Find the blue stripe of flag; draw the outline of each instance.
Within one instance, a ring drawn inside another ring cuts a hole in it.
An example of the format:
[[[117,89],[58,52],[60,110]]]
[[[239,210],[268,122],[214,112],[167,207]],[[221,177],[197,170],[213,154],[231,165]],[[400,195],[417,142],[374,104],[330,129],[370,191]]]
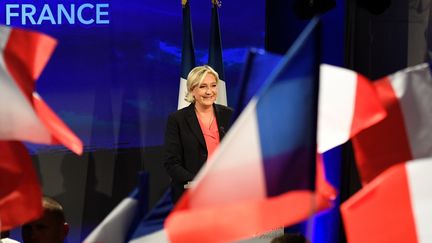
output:
[[[187,80],[187,76],[191,70],[196,66],[195,57],[195,52],[194,48],[193,37],[191,17],[189,1],[187,1],[182,10],[183,18],[183,44],[182,48],[181,71],[181,77]]]
[[[222,53],[222,49],[220,29],[218,7],[216,0],[212,5],[211,23],[210,36],[209,55],[208,64],[210,66],[218,73],[221,80],[225,80],[224,73],[224,69]]]
[[[164,194],[161,199],[157,202],[154,208],[144,217],[140,221],[137,226],[132,233],[132,239],[136,239],[141,237],[155,232],[159,230],[163,229],[164,222],[167,217],[173,208],[173,204],[171,198],[171,191],[169,188]]]
[[[144,171],[140,171],[142,172],[139,172],[139,185],[134,190],[128,197],[137,201],[138,202],[134,218],[131,223],[129,230],[126,236],[126,239],[129,239],[144,216],[145,215],[147,214],[149,206],[149,173]]]
[[[315,178],[316,132],[317,121],[318,81],[319,54],[318,45],[318,19],[313,19],[287,53],[272,73],[260,94],[257,106],[257,115],[266,182],[268,196],[275,196],[291,190],[306,189],[314,190]]]
[[[262,87],[266,79],[274,68],[280,61],[282,57],[281,55],[274,54],[267,52],[263,50],[251,48],[248,53],[240,81],[239,89],[237,99],[235,102],[233,118],[232,118],[234,122],[240,114],[247,105],[251,99]]]

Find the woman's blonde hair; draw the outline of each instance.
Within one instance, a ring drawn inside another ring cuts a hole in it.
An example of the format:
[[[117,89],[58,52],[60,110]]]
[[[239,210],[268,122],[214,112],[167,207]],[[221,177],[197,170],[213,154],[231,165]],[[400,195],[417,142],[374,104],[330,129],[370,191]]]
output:
[[[201,84],[207,74],[210,74],[214,76],[216,80],[216,84],[220,83],[219,82],[219,76],[217,72],[214,69],[207,65],[202,65],[204,66],[198,66],[192,69],[189,73],[187,79],[187,89],[185,97],[185,100],[188,102],[193,103],[195,100],[192,94],[193,89]]]

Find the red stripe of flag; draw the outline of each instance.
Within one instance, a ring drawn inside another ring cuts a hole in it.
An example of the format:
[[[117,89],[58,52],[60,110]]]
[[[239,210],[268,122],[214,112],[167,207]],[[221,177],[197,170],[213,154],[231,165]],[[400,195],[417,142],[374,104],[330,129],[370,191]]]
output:
[[[341,205],[341,211],[348,242],[353,243],[362,243],[366,242],[371,243],[418,242],[417,237],[415,224],[411,206],[410,194],[407,175],[404,164],[400,164],[390,169],[382,174]]]
[[[233,203],[221,206],[206,207],[192,210],[178,210],[170,214],[165,223],[165,228],[172,243],[177,243],[186,242],[190,243],[213,242],[224,242],[249,238],[282,226],[294,224],[304,220],[308,215],[312,215],[311,205],[314,199],[314,194],[310,191],[292,191],[273,198]],[[184,195],[182,199],[186,199],[189,195]],[[242,222],[248,222],[243,225]],[[213,233],[220,232],[216,235]]]
[[[43,100],[41,97],[34,93],[33,98],[33,102],[36,113],[41,121],[49,131],[52,137],[52,143],[58,143],[62,144],[69,149],[79,155],[81,155],[83,150],[83,146],[82,142],[68,127],[52,110]]]
[[[14,137],[7,137],[3,139],[25,140],[38,143],[46,143],[53,144],[60,143],[78,154],[82,154],[82,142],[51,109],[35,91],[35,82],[39,77],[45,66],[49,60],[55,48],[57,41],[49,36],[36,32],[12,28],[9,33],[3,52],[4,63],[12,81],[16,85],[32,106],[28,112],[35,112],[37,117],[31,121],[26,121],[20,118],[20,124],[28,125],[26,127],[37,127],[35,131],[24,131],[22,126],[13,126],[14,122],[13,118],[18,119],[16,113],[23,112],[23,108],[15,106],[14,109],[7,110],[5,116],[12,118],[4,129],[16,130],[10,134],[19,134]],[[39,124],[43,122],[43,127]],[[8,105],[17,105],[13,103]]]
[[[27,99],[31,101],[31,96],[35,88],[35,82],[39,77],[41,73],[51,56],[56,46],[57,41],[49,36],[40,33],[13,28],[11,31],[3,53],[6,66],[10,74]]]
[[[253,200],[239,200],[238,202],[216,206],[202,206],[199,208],[192,208],[188,206],[189,198],[194,196],[190,191],[186,191],[171,214],[166,219],[164,228],[169,236],[170,242],[174,243],[189,242],[187,243],[216,242],[225,242],[253,237],[286,225],[291,225],[302,221],[310,217],[315,213],[331,208],[338,192],[327,182],[321,156],[317,154],[316,177],[316,192],[312,192],[308,190],[303,190],[291,191],[275,197]],[[220,232],[216,236],[214,232]],[[243,224],[240,222],[248,222]]]
[[[356,90],[354,110],[354,117],[351,128],[350,138],[366,128],[371,126],[382,120],[386,115],[383,111],[381,102],[374,97],[377,97],[377,93],[371,82],[366,78],[358,73],[357,75]]]
[[[0,231],[5,231],[21,225],[40,217],[42,210],[41,200],[42,196],[38,179],[33,167],[31,158],[28,154],[28,152],[22,143],[9,141],[0,141],[0,176],[0,220],[1,226]]]
[[[355,152],[357,166],[361,175],[361,179],[364,184],[369,182],[379,174],[392,165],[399,162],[404,162],[412,159],[412,155],[410,149],[408,136],[405,127],[404,119],[400,105],[388,78],[387,77],[375,82],[375,86],[381,101],[386,108],[388,115],[384,120],[360,133],[352,139]]]

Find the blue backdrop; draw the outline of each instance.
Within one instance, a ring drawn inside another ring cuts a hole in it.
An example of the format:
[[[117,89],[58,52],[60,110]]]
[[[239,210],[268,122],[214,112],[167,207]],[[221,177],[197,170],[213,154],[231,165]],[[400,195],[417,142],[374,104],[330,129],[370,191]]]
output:
[[[83,141],[87,149],[99,148],[135,147],[161,145],[166,116],[176,109],[179,83],[182,28],[181,1],[121,0],[92,1],[72,0],[57,0],[33,1],[30,5],[27,1],[17,0],[13,1],[7,0],[1,2],[0,23],[5,24],[9,18],[11,25],[42,31],[58,39],[59,45],[37,84],[37,90]],[[224,2],[220,11],[220,15],[228,98],[232,100],[238,81],[239,72],[248,47],[264,47],[264,1],[237,0]],[[192,20],[197,60],[197,64],[207,63],[210,31],[211,5],[210,1],[191,1]],[[70,25],[62,11],[62,24],[58,24],[57,12],[58,4],[75,15],[75,23]],[[96,4],[101,5],[103,24],[96,24]],[[33,8],[35,12],[32,16],[37,24],[32,24],[28,16]],[[86,21],[94,20],[93,24],[84,24],[79,21],[79,15]],[[47,147],[28,145],[34,152]],[[89,5],[82,7],[84,3],[91,4],[92,9]],[[74,4],[75,11],[69,11]],[[50,19],[49,9],[53,15]],[[82,11],[78,13],[80,6]]]

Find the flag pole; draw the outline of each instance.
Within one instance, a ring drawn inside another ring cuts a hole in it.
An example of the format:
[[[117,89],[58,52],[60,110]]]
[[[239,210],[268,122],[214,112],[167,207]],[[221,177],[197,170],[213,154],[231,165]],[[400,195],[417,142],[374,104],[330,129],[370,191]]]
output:
[[[217,6],[219,9],[221,6],[221,1],[217,0],[211,0],[213,5],[213,6]]]

